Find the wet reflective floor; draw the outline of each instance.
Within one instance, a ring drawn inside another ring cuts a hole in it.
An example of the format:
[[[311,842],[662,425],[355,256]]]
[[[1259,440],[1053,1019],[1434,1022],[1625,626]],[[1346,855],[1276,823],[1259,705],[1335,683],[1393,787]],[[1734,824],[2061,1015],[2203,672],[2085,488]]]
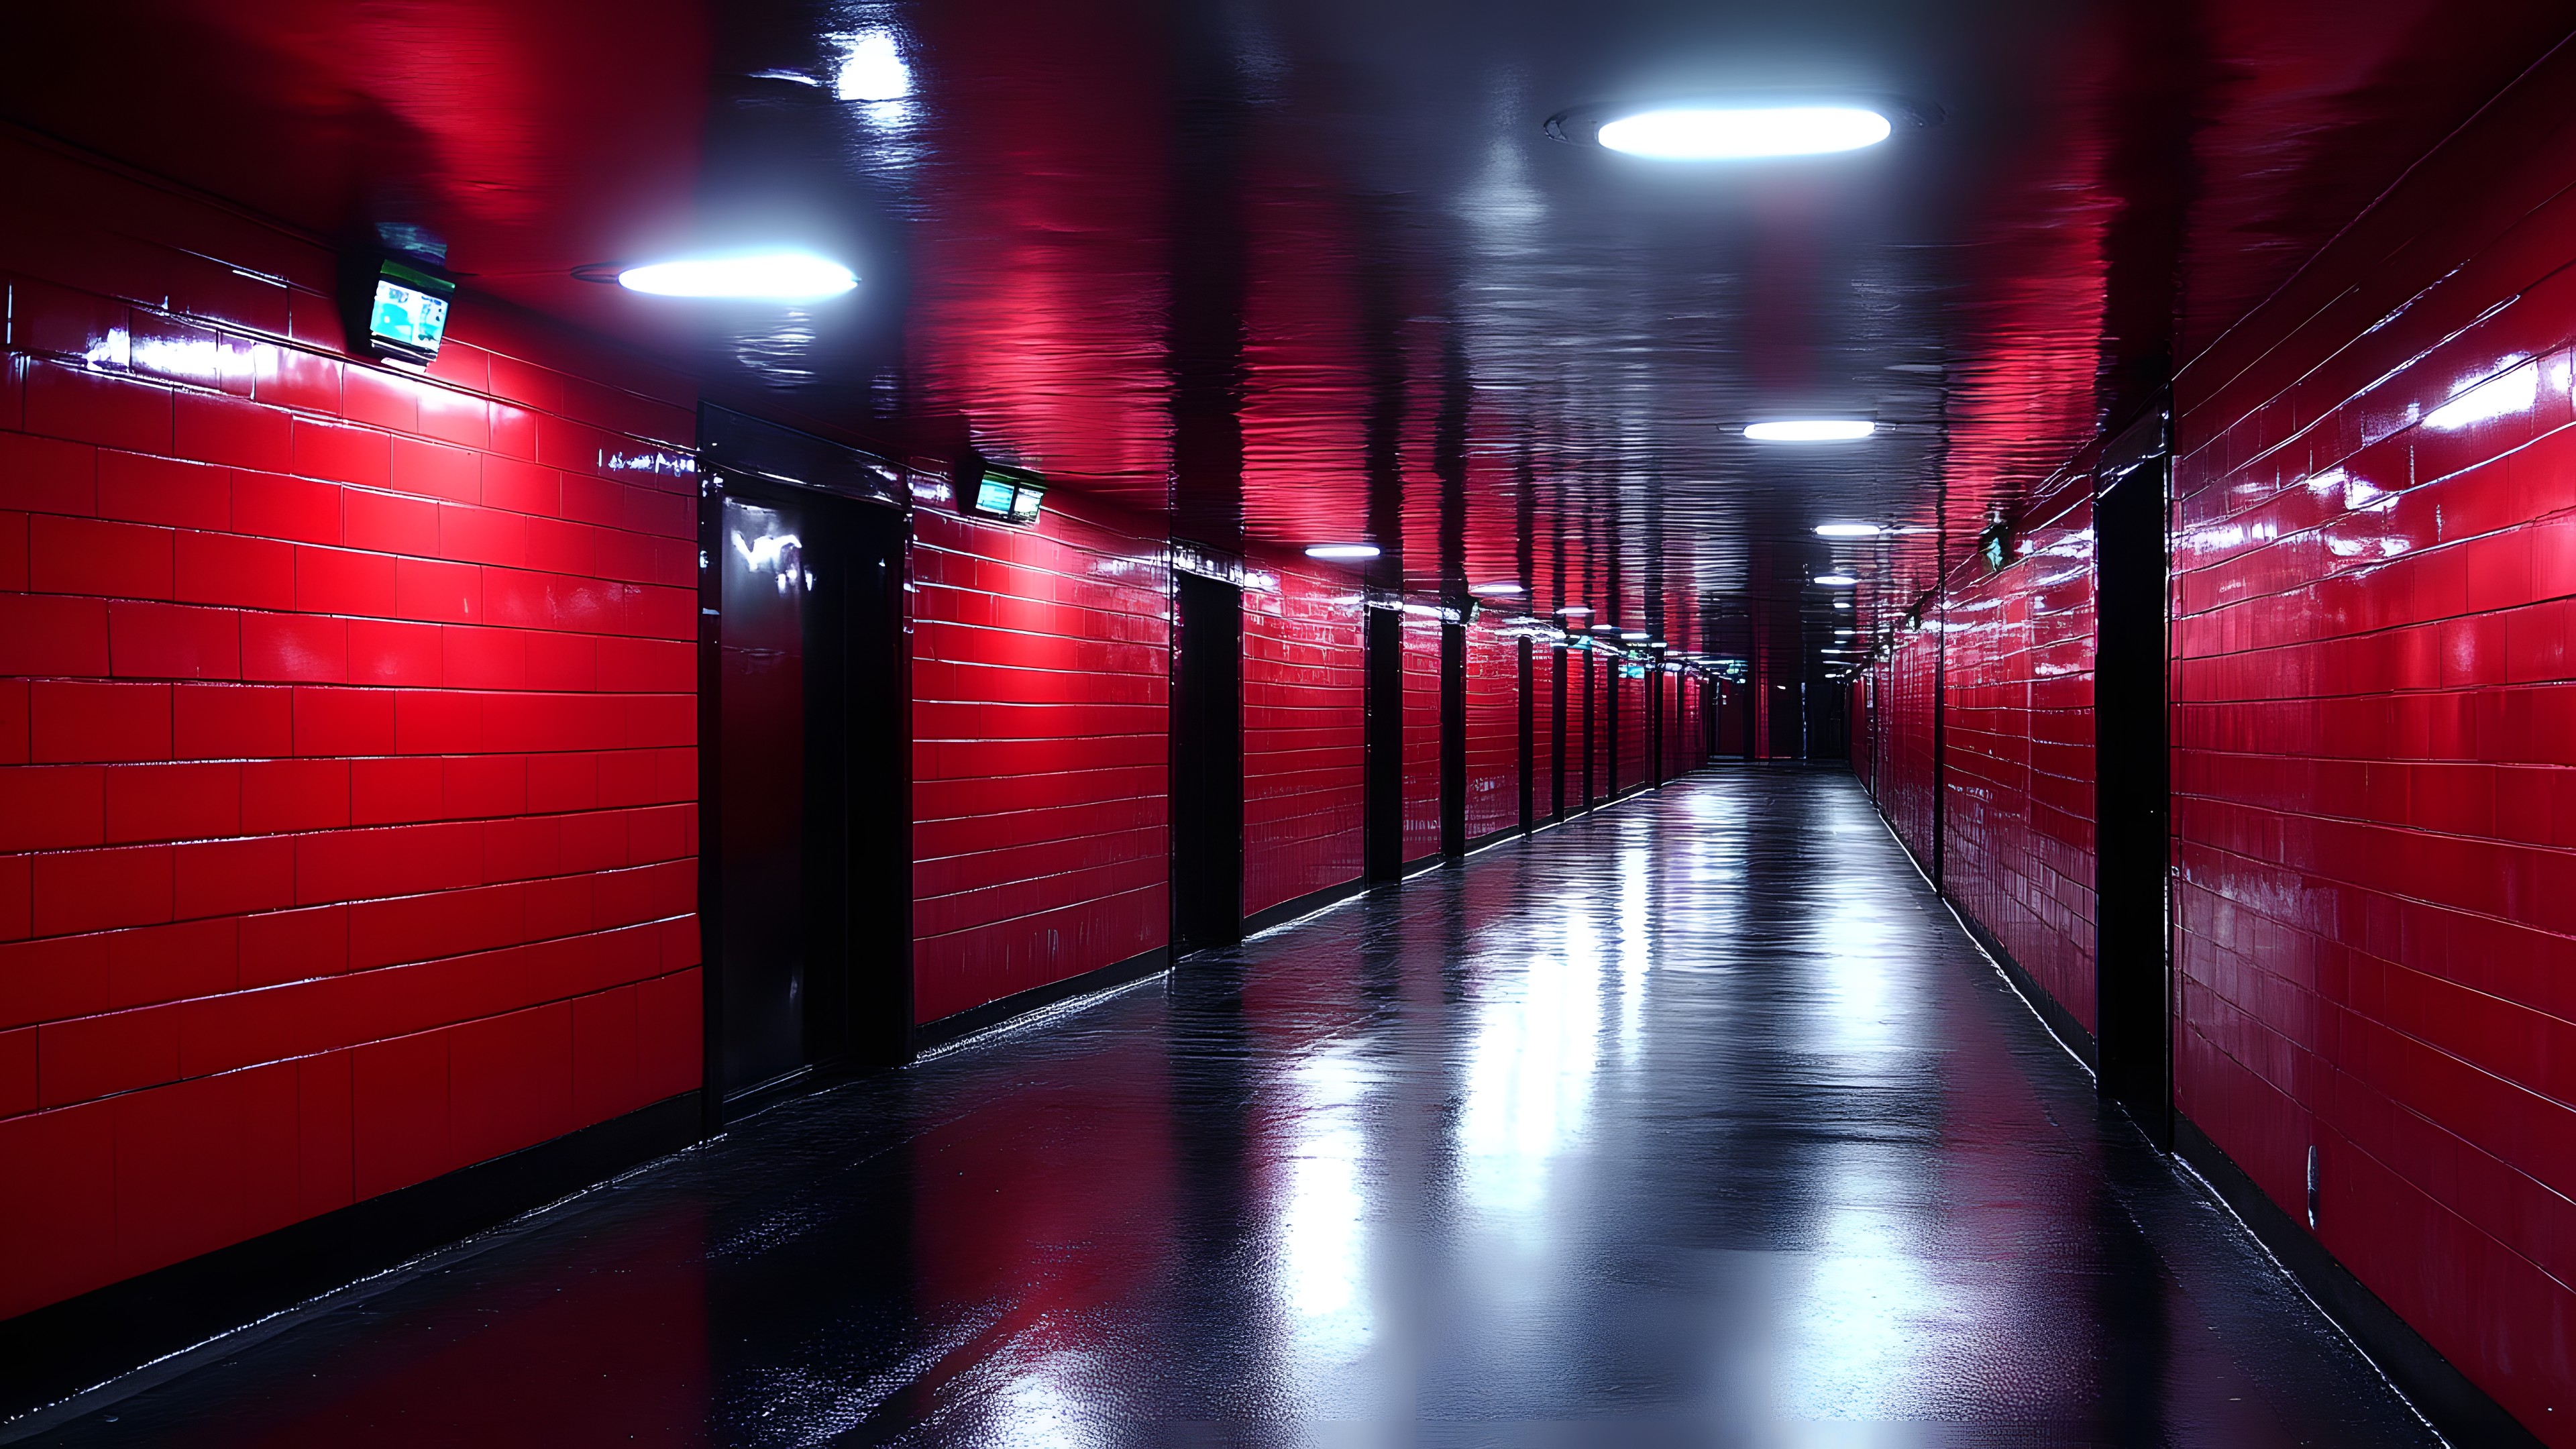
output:
[[[60,1429],[39,1443],[156,1445],[1007,1444],[2379,1445],[2435,1441],[2209,1197],[2094,1101],[2089,1082],[1949,919],[1843,772],[1726,766],[1183,966],[1171,976],[753,1118],[722,1138],[440,1257]]]

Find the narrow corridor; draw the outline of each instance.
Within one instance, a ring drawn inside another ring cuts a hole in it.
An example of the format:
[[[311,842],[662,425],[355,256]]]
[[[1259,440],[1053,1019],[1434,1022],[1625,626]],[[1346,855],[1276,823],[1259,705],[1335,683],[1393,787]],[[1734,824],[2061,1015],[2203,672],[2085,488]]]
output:
[[[2417,1444],[2432,1436],[2200,1188],[2097,1105],[2090,1083],[1950,919],[1844,771],[1728,766],[1183,965],[1173,974],[763,1114],[706,1144],[414,1268],[256,1330],[41,1440],[61,1444],[978,1443]]]

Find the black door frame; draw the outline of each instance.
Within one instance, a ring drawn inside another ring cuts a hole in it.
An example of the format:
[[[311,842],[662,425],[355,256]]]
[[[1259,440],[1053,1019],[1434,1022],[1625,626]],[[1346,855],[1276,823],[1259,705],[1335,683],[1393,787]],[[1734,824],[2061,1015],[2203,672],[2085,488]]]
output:
[[[901,468],[840,444],[707,404],[699,410],[698,533],[698,904],[702,1006],[701,1129],[712,1135],[733,1118],[815,1078],[903,1061],[910,1053],[913,992],[911,698],[906,597],[911,536],[908,497]],[[723,1084],[721,673],[723,506],[727,497],[829,511],[854,542],[848,557],[878,563],[874,578],[855,578],[845,604],[855,618],[863,585],[877,594],[878,628],[842,632],[845,678],[873,666],[886,682],[871,707],[845,710],[845,758],[853,768],[877,761],[868,792],[877,828],[847,832],[843,876],[857,888],[843,900],[845,919],[863,910],[893,924],[892,962],[873,992],[852,972],[849,992],[834,1003],[808,991],[807,1066],[728,1099]],[[839,1018],[814,1025],[817,1009]]]
[[[1397,602],[1372,597],[1364,606],[1364,876],[1373,884],[1400,880],[1403,873],[1403,741],[1402,612]]]
[[[1169,718],[1171,825],[1169,835],[1169,935],[1174,955],[1240,942],[1244,930],[1244,751],[1242,693],[1243,590],[1239,581],[1176,565],[1173,580]]]
[[[2093,513],[2096,572],[2095,772],[2096,782],[2096,1067],[2100,1093],[2122,1105],[2161,1146],[2173,1141],[2168,705],[2168,553],[2170,453],[2168,413],[2161,405],[2108,444],[2096,473]]]

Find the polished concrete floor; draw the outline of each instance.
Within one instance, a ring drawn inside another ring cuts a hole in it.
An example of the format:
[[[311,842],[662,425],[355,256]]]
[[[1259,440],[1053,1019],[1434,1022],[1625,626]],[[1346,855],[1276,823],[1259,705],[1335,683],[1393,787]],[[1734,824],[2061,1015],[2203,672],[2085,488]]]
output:
[[[723,1138],[342,1298],[54,1432],[45,1443],[186,1445],[1034,1444],[2380,1445],[2434,1441],[2225,1214],[2093,1098],[2088,1081],[1961,934],[1841,772],[1728,766],[1182,967],[1176,974],[754,1118]]]

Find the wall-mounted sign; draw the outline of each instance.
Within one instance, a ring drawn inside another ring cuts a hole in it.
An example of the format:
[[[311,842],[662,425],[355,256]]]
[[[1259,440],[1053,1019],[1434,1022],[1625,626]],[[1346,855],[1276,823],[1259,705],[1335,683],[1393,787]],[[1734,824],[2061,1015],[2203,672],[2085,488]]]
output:
[[[1036,478],[1013,472],[989,468],[984,470],[971,488],[959,490],[962,510],[970,515],[990,518],[1024,526],[1035,524],[1040,518],[1045,486]]]
[[[365,305],[365,347],[372,355],[425,365],[438,356],[456,287],[456,282],[404,261],[385,257],[379,261]]]
[[[1998,571],[2010,561],[2012,536],[2008,523],[1996,519],[1980,534],[1977,546],[1979,555],[1989,572]]]

